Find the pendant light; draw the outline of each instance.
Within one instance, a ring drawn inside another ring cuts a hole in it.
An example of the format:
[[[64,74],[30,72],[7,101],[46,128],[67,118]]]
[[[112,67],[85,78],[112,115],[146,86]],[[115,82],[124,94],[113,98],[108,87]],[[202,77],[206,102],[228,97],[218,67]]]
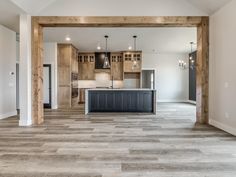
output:
[[[189,69],[193,69],[197,66],[195,66],[195,61],[193,57],[193,45],[195,45],[195,43],[194,42],[190,42],[191,49],[191,53],[189,55],[189,67],[188,67],[186,62],[183,60],[179,60],[179,65],[180,69],[184,70]]]
[[[194,42],[190,42],[191,50],[191,51],[190,55],[189,60],[192,60],[193,59],[192,55]]]
[[[192,70],[195,66],[195,62],[193,56],[193,48],[194,42],[190,42],[191,48],[191,52],[189,57],[190,67]]]
[[[107,44],[108,36],[106,36],[108,35],[104,36],[106,41],[106,45],[105,58],[104,59],[103,68],[106,69],[110,68],[110,64],[107,53],[108,53],[107,50]]]
[[[137,54],[136,53],[134,54],[133,58],[133,62],[132,69],[134,70],[137,66],[138,65],[137,62]],[[136,52],[137,48],[137,43],[136,39],[137,41],[137,36],[135,35],[133,36],[134,42],[134,51]]]

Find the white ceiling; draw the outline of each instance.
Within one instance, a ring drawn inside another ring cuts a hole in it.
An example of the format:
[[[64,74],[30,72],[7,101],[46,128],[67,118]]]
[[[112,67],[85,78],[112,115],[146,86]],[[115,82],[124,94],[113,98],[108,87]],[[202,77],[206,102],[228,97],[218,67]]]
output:
[[[81,51],[98,51],[96,46],[100,45],[104,51],[105,46],[105,42],[104,35],[109,35],[108,44],[108,51],[121,51],[128,50],[129,45],[133,46],[133,35],[137,35],[137,50],[141,50],[145,52],[151,53],[155,52],[162,53],[186,53],[190,52],[190,41],[196,42],[197,34],[196,28],[44,28],[44,41],[47,42],[68,43],[65,39],[66,37],[70,37],[71,39],[70,43],[74,45]]]
[[[195,6],[202,10],[208,14],[210,15],[217,11],[218,10],[226,4],[232,0],[185,0],[191,3]]]
[[[56,4],[56,0],[10,0],[25,11],[29,14],[35,14],[39,13],[42,10],[47,7],[51,4],[55,2]]]
[[[30,14],[37,14],[44,9],[50,5],[52,5],[55,7],[57,4],[57,0],[9,0],[13,2],[25,11]],[[232,0],[185,0],[185,1],[190,3],[210,15],[211,14],[218,10],[221,7],[230,1]],[[64,0],[64,1],[69,3],[69,1],[68,0]],[[177,0],[173,0],[175,1]]]
[[[0,24],[1,24],[17,32],[19,31],[19,14],[25,13],[22,9],[17,6],[12,2],[8,0],[0,0]]]

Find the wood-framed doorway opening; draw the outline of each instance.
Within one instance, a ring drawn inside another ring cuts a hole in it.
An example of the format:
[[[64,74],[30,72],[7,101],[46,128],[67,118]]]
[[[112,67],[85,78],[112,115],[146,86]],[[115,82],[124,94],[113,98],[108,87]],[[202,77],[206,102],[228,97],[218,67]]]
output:
[[[143,17],[131,17],[127,16],[111,17],[108,16],[104,17],[98,17],[62,16],[58,17],[52,16],[42,16],[38,17],[32,17],[32,98],[33,96],[32,105],[32,119],[33,124],[40,124],[44,121],[43,102],[43,33],[43,28],[46,27],[197,27],[197,51],[196,74],[196,90],[197,96],[196,107],[197,123],[208,123],[208,99],[209,77],[209,17],[188,17],[190,16],[182,17],[177,16],[161,17],[158,16],[156,17],[147,16]]]

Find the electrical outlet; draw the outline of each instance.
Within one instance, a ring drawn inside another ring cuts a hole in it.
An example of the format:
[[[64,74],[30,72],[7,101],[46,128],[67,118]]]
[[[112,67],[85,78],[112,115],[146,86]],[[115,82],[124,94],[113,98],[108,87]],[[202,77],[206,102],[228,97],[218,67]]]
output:
[[[227,82],[225,82],[224,87],[227,88],[229,87],[229,83]]]
[[[225,118],[227,118],[227,120],[230,116],[228,112],[225,112]]]
[[[14,84],[13,83],[9,83],[8,86],[10,87],[14,87]]]

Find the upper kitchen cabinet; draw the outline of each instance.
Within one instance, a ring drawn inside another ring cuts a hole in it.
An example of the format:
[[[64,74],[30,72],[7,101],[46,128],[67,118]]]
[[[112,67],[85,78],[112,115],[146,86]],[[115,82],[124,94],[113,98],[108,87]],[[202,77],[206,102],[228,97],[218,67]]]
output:
[[[79,53],[78,58],[79,74],[79,80],[95,80],[95,76],[94,72],[95,68],[95,53]]]
[[[72,77],[71,79],[72,74],[78,75],[78,66],[77,51],[78,51],[75,47],[70,44],[58,44],[58,82],[59,86],[62,85],[68,85],[71,83]]]
[[[123,53],[124,67],[123,66],[124,70],[124,73],[130,73],[141,72],[142,66],[142,53],[141,51],[138,51],[134,52],[125,52]],[[136,62],[136,66],[134,68],[134,62]]]
[[[113,80],[123,80],[123,54],[121,53],[111,53],[111,77],[113,77]]]

